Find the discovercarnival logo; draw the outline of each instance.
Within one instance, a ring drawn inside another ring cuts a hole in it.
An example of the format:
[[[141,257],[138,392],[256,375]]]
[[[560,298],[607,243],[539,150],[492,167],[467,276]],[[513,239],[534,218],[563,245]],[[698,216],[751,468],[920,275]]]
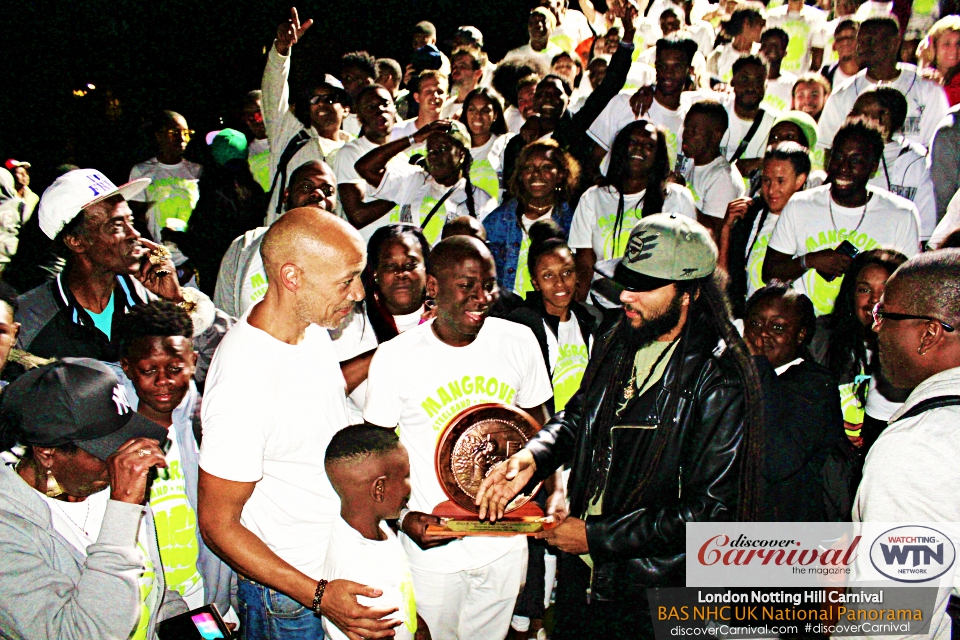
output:
[[[949,571],[956,559],[956,550],[950,538],[939,531],[925,526],[912,525],[893,528],[878,536],[871,546],[869,556],[871,562],[875,569],[884,576],[897,582],[916,583],[935,580]]]

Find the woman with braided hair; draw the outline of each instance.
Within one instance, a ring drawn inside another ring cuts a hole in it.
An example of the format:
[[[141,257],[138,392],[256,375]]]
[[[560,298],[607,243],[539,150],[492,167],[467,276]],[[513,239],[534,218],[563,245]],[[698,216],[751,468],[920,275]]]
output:
[[[445,222],[466,214],[481,220],[496,207],[496,202],[483,190],[473,185],[470,175],[471,163],[471,137],[465,124],[454,120],[440,120],[423,127],[413,134],[376,147],[358,160],[355,165],[356,172],[374,189],[367,197],[391,201],[400,207],[400,222],[413,224],[421,229],[431,245],[438,242]],[[407,149],[426,142],[424,166],[395,164],[386,166],[390,160]]]
[[[686,522],[755,521],[762,506],[760,491],[763,427],[763,398],[756,366],[730,319],[730,312],[717,264],[717,249],[708,230],[697,222],[675,214],[655,214],[641,219],[631,233],[623,259],[599,266],[621,289],[622,311],[612,313],[601,328],[579,391],[543,429],[504,465],[493,470],[482,485],[477,500],[481,519],[499,520],[508,502],[528,481],[546,478],[562,463],[572,467],[569,482],[570,515],[554,528],[536,535],[560,550],[555,638],[621,638],[654,637],[646,589],[686,585]]]
[[[611,148],[611,159],[607,175],[602,177],[598,185],[590,188],[582,196],[576,210],[570,232],[570,245],[575,251],[579,285],[577,299],[585,300],[592,281],[594,264],[598,261],[622,257],[630,231],[641,218],[655,213],[674,212],[696,220],[696,208],[689,189],[665,180],[670,172],[665,132],[649,121],[641,119],[626,125],[617,135]],[[602,306],[617,306],[613,300]],[[606,302],[598,296],[598,303]]]

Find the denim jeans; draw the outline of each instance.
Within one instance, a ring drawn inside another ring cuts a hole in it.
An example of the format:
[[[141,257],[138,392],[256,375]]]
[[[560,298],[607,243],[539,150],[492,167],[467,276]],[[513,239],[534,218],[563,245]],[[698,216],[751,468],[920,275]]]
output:
[[[240,578],[238,584],[239,615],[245,640],[323,640],[324,634],[320,617],[315,615],[311,609],[281,593],[255,582]]]

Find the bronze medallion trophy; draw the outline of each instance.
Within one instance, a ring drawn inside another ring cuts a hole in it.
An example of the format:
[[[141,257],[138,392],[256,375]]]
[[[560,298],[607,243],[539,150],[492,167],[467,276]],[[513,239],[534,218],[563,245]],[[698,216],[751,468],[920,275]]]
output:
[[[438,504],[432,513],[442,519],[443,524],[439,526],[429,525],[427,534],[452,537],[532,535],[557,524],[552,517],[546,517],[538,505],[531,500],[539,488],[539,483],[529,494],[519,493],[505,510],[504,517],[496,523],[479,520],[475,500],[482,482],[493,468],[520,450],[539,429],[539,425],[529,414],[518,408],[501,404],[483,404],[468,408],[453,418],[440,436],[435,456],[435,468],[439,482],[449,500]]]

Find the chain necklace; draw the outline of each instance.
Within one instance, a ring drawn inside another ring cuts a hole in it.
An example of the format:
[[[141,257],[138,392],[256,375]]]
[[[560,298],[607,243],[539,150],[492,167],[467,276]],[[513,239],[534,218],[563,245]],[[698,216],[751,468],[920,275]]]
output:
[[[853,231],[848,234],[848,238],[853,236],[858,230],[863,223],[869,202],[870,194],[868,193],[860,219]],[[833,199],[831,194],[828,193],[828,208],[832,225],[835,231],[839,236],[839,229],[838,229],[834,219],[834,215],[832,209],[832,203]]]
[[[86,529],[90,514],[91,506],[89,497],[85,500],[86,504],[86,514],[82,525],[72,518],[67,511],[54,498],[53,502],[61,513],[72,523],[82,531],[87,538],[91,537],[89,532]]]

